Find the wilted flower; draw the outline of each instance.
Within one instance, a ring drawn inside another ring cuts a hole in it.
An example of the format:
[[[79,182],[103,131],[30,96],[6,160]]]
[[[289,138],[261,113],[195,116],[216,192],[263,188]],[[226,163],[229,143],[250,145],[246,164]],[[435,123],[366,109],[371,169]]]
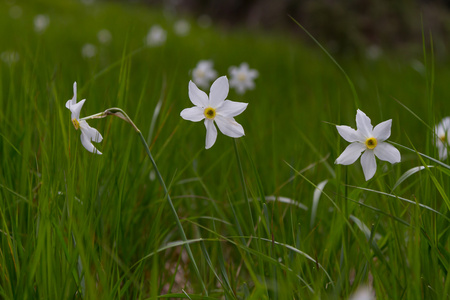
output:
[[[77,86],[75,81],[73,87],[73,91],[74,95],[72,99],[71,99],[66,102],[66,106],[71,112],[71,119],[74,126],[76,130],[81,129],[81,136],[80,136],[82,144],[88,151],[98,154],[103,154],[96,149],[92,143],[92,141],[97,142],[101,142],[103,138],[97,129],[90,127],[86,121],[79,118],[80,112],[83,105],[86,99],[84,99],[77,103]]]
[[[438,149],[439,153],[439,157],[442,161],[443,160],[447,159],[448,155],[448,148],[450,144],[450,117],[445,117],[439,124],[435,126],[435,132],[436,138],[435,143]]]
[[[83,57],[90,58],[94,57],[97,53],[97,47],[95,45],[87,43],[88,44],[83,45],[81,52]]]
[[[45,31],[49,24],[50,20],[48,16],[40,14],[41,15],[36,15],[34,19],[34,28],[36,32],[41,33],[44,31]]]
[[[223,75],[212,84],[209,97],[202,91],[191,81],[189,83],[189,97],[191,102],[196,106],[184,109],[180,114],[183,119],[195,122],[205,119],[206,135],[206,149],[211,148],[215,143],[217,136],[217,130],[214,124],[214,120],[222,133],[228,136],[235,138],[241,137],[245,134],[242,126],[233,119],[247,108],[248,103],[237,102],[226,100],[229,90],[228,79]]]
[[[393,164],[400,162],[401,158],[400,152],[393,146],[385,141],[389,138],[391,131],[392,120],[385,121],[379,124],[374,128],[372,127],[370,118],[367,117],[365,113],[358,109],[356,117],[357,131],[347,126],[336,126],[339,133],[345,140],[351,143],[336,160],[335,163],[338,164],[348,165],[353,164],[361,155],[361,163],[366,180],[372,179],[377,169],[375,156],[384,161],[387,161]]]
[[[181,19],[181,20],[176,21],[174,25],[174,30],[177,35],[181,36],[185,36],[189,33],[190,29],[190,23],[185,20]]]
[[[202,60],[197,63],[197,64],[195,68],[193,69],[192,74],[193,79],[192,79],[195,84],[200,86],[204,88],[206,88],[209,86],[209,82],[217,78],[217,73],[213,68],[213,62],[210,60]]]
[[[153,25],[150,29],[148,33],[146,38],[146,42],[148,46],[159,46],[165,43],[167,34],[165,30],[159,25]]]
[[[239,67],[233,66],[229,68],[229,72],[231,76],[230,82],[230,86],[236,89],[237,93],[242,94],[248,89],[253,89],[255,85],[253,80],[259,76],[258,71],[249,68],[248,64],[244,62]]]
[[[97,37],[100,43],[105,44],[107,44],[111,42],[112,38],[111,32],[110,31],[106,29],[102,29],[97,33]]]

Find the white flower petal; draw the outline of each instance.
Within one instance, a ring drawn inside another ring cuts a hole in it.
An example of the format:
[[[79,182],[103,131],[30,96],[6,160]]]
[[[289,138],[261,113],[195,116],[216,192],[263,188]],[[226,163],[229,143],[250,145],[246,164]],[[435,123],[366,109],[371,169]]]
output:
[[[232,118],[226,118],[219,115],[216,115],[215,119],[214,119],[221,132],[225,135],[235,138],[241,137],[246,134],[245,133],[243,127]]]
[[[391,119],[381,123],[376,126],[375,127],[373,131],[373,137],[375,137],[377,139],[378,143],[383,142],[389,138],[391,133],[392,120]]]
[[[366,149],[365,145],[357,142],[355,142],[347,146],[343,153],[336,159],[335,164],[349,165],[353,163],[358,159],[362,152]]]
[[[361,132],[361,133],[365,138],[372,137],[372,127],[370,118],[368,117],[367,116],[365,113],[358,109],[356,117],[357,131]]]
[[[442,161],[443,160],[447,159],[448,155],[448,153],[447,146],[444,144],[439,140],[437,144],[438,146],[439,157]]]
[[[204,122],[206,129],[206,139],[205,148],[207,149],[211,148],[214,144],[216,140],[217,136],[217,130],[214,124],[213,120],[209,119],[205,119],[205,122]]]
[[[226,76],[222,76],[215,80],[211,87],[210,92],[210,96],[209,98],[211,107],[215,108],[222,104],[222,103],[226,98],[228,94],[229,90],[229,85],[228,80]]]
[[[258,77],[259,76],[259,72],[257,70],[251,69],[250,71],[249,69],[248,76],[252,79],[254,79]]]
[[[362,154],[361,159],[361,163],[365,177],[366,181],[370,179],[374,176],[375,173],[377,168],[376,163],[374,152],[373,150],[367,150]]]
[[[102,141],[104,139],[103,138],[99,131],[96,129],[92,127],[90,127],[88,123],[84,120],[80,120],[79,122],[80,126],[80,130],[83,132],[81,133],[85,135],[92,141],[97,142],[97,143]]]
[[[361,135],[361,134],[349,126],[342,125],[340,126],[336,126],[337,129],[340,135],[347,141],[351,143],[359,141],[360,142],[365,142],[364,136],[363,138]]]
[[[72,105],[76,104],[77,92],[77,86],[76,82],[74,82],[73,87],[73,98],[67,101],[65,107],[66,105],[66,108],[70,109],[70,105]]]
[[[202,91],[196,86],[194,82],[190,81],[189,84],[189,97],[192,103],[197,106],[202,107],[204,108],[208,106],[208,97],[206,93]]]
[[[393,164],[401,161],[401,156],[399,150],[397,149],[392,145],[388,143],[384,142],[380,143],[373,149],[374,153],[380,160],[387,161]]]
[[[69,103],[69,108],[71,112],[71,119],[75,119],[78,120],[79,118],[80,112],[83,106],[86,99],[84,99],[79,102],[74,104],[73,103]]]
[[[196,106],[193,107],[184,109],[180,114],[180,115],[183,119],[188,120],[193,122],[197,122],[202,120],[205,118],[204,113],[204,109],[200,107]]]
[[[248,104],[249,103],[237,102],[229,100],[225,100],[216,110],[218,115],[220,115],[224,117],[232,117],[236,116],[240,114],[247,108]]]
[[[97,149],[94,146],[91,142],[91,139],[86,135],[82,133],[80,136],[80,137],[82,144],[89,152],[101,155],[102,153]]]

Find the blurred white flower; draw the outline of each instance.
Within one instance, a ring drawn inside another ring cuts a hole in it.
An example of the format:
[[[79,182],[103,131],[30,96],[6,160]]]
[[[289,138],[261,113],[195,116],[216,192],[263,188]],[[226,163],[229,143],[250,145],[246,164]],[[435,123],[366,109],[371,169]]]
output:
[[[377,156],[380,160],[387,161],[393,164],[400,162],[401,158],[400,152],[393,146],[385,141],[390,137],[391,131],[392,120],[385,121],[379,124],[374,128],[372,127],[370,118],[367,117],[365,113],[358,109],[356,117],[357,131],[347,126],[336,126],[339,133],[345,140],[351,143],[336,160],[335,163],[338,164],[348,165],[353,164],[361,155],[361,163],[366,180],[371,179],[375,174],[377,166],[375,156]]]
[[[205,88],[209,87],[209,82],[217,78],[217,73],[213,68],[213,62],[210,60],[202,60],[197,63],[197,64],[195,68],[193,69],[192,74],[193,79],[192,79],[195,84]]]
[[[76,130],[81,129],[81,136],[80,136],[82,144],[89,152],[95,153],[101,155],[102,153],[96,149],[92,143],[93,141],[98,143],[102,141],[103,137],[102,136],[97,129],[90,127],[86,121],[79,118],[80,112],[83,105],[86,99],[84,99],[77,103],[77,86],[75,81],[73,87],[73,91],[74,95],[72,99],[71,99],[66,102],[66,106],[71,112],[71,119],[74,126]]]
[[[112,35],[110,31],[106,29],[102,29],[97,33],[97,37],[100,43],[104,44],[108,44],[110,43],[112,39]]]
[[[439,156],[440,159],[443,160],[447,159],[448,155],[448,148],[450,144],[450,117],[445,117],[439,124],[435,126],[435,136],[436,134],[435,141],[436,147],[438,148]]]
[[[175,33],[179,36],[185,36],[189,34],[190,28],[190,23],[183,19],[176,21],[174,25],[174,29]]]
[[[370,45],[366,50],[366,57],[371,60],[376,60],[380,58],[382,54],[383,53],[382,48],[377,45],[373,44],[374,45]]]
[[[20,6],[14,5],[9,9],[9,13],[11,18],[16,19],[20,18],[22,15],[22,8]]]
[[[81,52],[82,52],[82,56],[86,58],[90,58],[94,57],[97,53],[97,49],[95,45],[87,43],[88,44],[83,45]]]
[[[258,70],[250,69],[247,63],[243,62],[239,67],[233,66],[229,68],[229,72],[231,77],[230,82],[230,86],[236,89],[237,93],[242,94],[248,89],[254,89],[255,85],[253,80],[259,76]]]
[[[366,286],[361,286],[363,287],[358,287],[358,289],[350,296],[349,300],[375,300],[375,297],[373,292]]]
[[[49,24],[50,20],[48,16],[47,15],[39,14],[40,15],[36,15],[34,19],[34,30],[39,33],[41,33],[45,31]]]
[[[9,65],[10,65],[19,61],[20,57],[19,53],[15,51],[5,51],[0,54],[0,56],[1,60],[5,63]]]
[[[180,114],[183,119],[195,122],[205,119],[204,123],[206,128],[206,142],[205,148],[208,149],[214,145],[217,137],[217,130],[213,122],[215,122],[223,134],[235,138],[241,137],[245,134],[242,126],[233,119],[247,108],[248,103],[237,102],[226,100],[229,90],[229,84],[226,76],[222,76],[212,84],[209,97],[202,91],[191,81],[189,83],[189,97],[191,102],[196,106],[184,109]]]
[[[167,35],[166,31],[159,25],[153,25],[150,29],[147,35],[146,40],[146,44],[149,46],[159,46],[165,43]]]

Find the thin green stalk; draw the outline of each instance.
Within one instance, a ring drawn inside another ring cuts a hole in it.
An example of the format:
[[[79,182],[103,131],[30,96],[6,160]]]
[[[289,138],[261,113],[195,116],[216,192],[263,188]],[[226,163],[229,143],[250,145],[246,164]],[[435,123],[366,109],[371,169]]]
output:
[[[133,126],[133,127],[137,132],[144,146],[148,156],[150,159],[155,171],[160,184],[163,189],[173,215],[182,238],[185,243],[186,241],[185,247],[188,254],[194,266],[194,269],[198,278],[200,281],[205,294],[207,297],[208,293],[202,278],[194,257],[189,245],[187,242],[188,240],[174,206],[167,188],[162,176],[153,157],[151,153],[148,145],[142,133],[139,129],[133,122],[130,118],[122,109],[118,108],[110,108],[101,113],[95,114],[91,116],[83,118],[84,119],[104,118],[109,115],[114,115],[126,121]]]

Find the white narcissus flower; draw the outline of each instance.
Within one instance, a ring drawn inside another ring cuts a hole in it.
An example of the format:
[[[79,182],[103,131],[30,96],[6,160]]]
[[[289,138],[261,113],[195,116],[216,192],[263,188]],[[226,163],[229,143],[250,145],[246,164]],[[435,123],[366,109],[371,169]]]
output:
[[[448,155],[448,150],[447,148],[450,144],[450,117],[445,117],[439,124],[435,126],[435,130],[436,138],[435,143],[438,149],[440,159],[443,160],[447,159]]]
[[[193,82],[197,85],[202,87],[205,88],[209,87],[209,82],[217,78],[217,73],[213,68],[213,62],[210,60],[202,60],[197,63],[197,64],[195,68],[192,72]]]
[[[167,32],[159,25],[153,25],[148,32],[147,36],[146,37],[146,42],[147,46],[151,47],[160,46],[164,44],[166,40],[167,36]]]
[[[222,133],[228,136],[235,138],[241,137],[245,134],[242,126],[233,119],[247,108],[248,103],[237,102],[228,100],[225,100],[229,91],[229,84],[226,76],[222,76],[212,84],[209,97],[202,91],[191,81],[189,83],[189,97],[191,102],[196,106],[184,109],[180,114],[183,119],[195,122],[205,119],[204,123],[206,128],[206,143],[205,148],[208,149],[214,145],[217,137],[217,130],[214,124],[214,121]]]
[[[230,82],[230,86],[236,89],[237,93],[242,94],[248,89],[254,89],[255,85],[253,80],[259,76],[258,70],[250,69],[247,63],[243,62],[239,67],[233,66],[229,68],[229,72],[231,77]]]
[[[87,150],[93,153],[99,154],[101,155],[102,153],[96,149],[92,143],[93,141],[98,143],[102,141],[103,137],[102,136],[97,129],[90,127],[86,121],[79,118],[80,112],[83,105],[86,99],[84,99],[77,103],[77,86],[75,81],[73,87],[73,91],[74,95],[72,99],[71,99],[66,102],[66,106],[71,112],[71,116],[72,122],[76,130],[81,129],[81,136],[80,136],[82,144]]]
[[[391,131],[392,120],[384,121],[373,128],[371,124],[371,120],[367,117],[365,113],[358,109],[356,117],[357,131],[347,126],[336,126],[339,133],[345,140],[351,143],[336,160],[335,163],[338,164],[348,165],[353,164],[361,155],[361,163],[366,180],[372,179],[377,169],[375,156],[377,156],[380,160],[387,161],[393,164],[400,162],[401,158],[400,152],[393,146],[385,141],[390,137]]]

